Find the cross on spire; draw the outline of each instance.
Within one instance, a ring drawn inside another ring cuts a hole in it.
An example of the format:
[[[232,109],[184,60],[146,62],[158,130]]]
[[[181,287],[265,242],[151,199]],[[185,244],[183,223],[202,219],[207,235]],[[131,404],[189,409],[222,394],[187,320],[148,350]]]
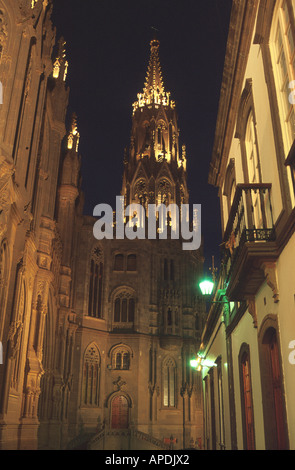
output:
[[[157,39],[157,32],[158,34],[159,30],[153,26],[150,28],[153,30],[154,34],[154,39]]]

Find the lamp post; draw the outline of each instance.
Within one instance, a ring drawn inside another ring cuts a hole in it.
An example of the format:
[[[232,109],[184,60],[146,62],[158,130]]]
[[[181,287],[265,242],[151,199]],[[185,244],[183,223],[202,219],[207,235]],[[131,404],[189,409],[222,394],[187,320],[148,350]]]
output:
[[[217,292],[223,294],[223,298],[220,300],[211,300],[211,298],[215,284],[215,278],[216,280],[215,274],[216,268],[214,268],[214,263],[213,261],[212,273],[213,281],[207,278],[203,280],[199,283],[199,287],[203,296],[208,303],[213,304],[220,304],[227,305],[230,312],[230,303],[225,294],[225,290],[220,290]],[[213,361],[208,360],[203,356],[201,352],[199,352],[196,357],[190,361],[190,366],[196,370],[201,371],[204,366],[209,368],[218,366]]]

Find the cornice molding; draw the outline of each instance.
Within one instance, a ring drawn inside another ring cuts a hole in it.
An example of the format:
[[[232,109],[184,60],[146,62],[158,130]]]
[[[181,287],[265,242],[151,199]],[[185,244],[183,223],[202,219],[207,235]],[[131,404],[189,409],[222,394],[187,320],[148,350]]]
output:
[[[227,158],[231,142],[233,137],[236,124],[236,119],[242,91],[249,52],[251,46],[258,5],[258,0],[247,0],[247,2],[239,0],[234,0],[232,9],[227,47],[221,90],[213,153],[210,167],[208,183],[214,186],[220,186],[219,176],[222,171],[222,167],[226,165]]]

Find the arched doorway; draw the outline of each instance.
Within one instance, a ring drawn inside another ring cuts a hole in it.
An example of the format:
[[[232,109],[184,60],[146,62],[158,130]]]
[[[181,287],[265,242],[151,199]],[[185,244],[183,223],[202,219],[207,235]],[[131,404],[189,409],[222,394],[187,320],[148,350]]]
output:
[[[127,398],[123,395],[118,395],[112,400],[111,409],[111,428],[114,429],[127,429],[129,426],[129,404]]]
[[[284,389],[282,376],[281,360],[279,342],[279,336],[277,326],[277,319],[273,316],[269,316],[262,327],[259,335],[260,341],[261,385],[262,383],[265,436],[266,450],[284,450],[289,448],[287,429],[287,422],[284,395]]]

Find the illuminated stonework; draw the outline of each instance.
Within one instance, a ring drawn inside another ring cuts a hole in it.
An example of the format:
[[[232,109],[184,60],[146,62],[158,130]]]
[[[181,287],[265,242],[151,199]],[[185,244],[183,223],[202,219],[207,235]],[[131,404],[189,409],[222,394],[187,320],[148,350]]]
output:
[[[183,364],[193,356],[200,333],[194,326],[206,317],[196,298],[193,280],[201,269],[202,257],[200,252],[184,252],[178,240],[132,240],[119,238],[97,242],[93,233],[94,218],[84,214],[81,170],[82,158],[78,153],[80,137],[76,114],[72,116],[68,130],[66,123],[70,94],[65,80],[68,67],[64,38],[55,43],[56,33],[50,18],[54,1],[2,0],[0,11],[0,65],[5,81],[5,103],[0,108],[0,146],[3,150],[0,156],[0,450],[75,449],[81,439],[93,437],[87,448],[95,450],[103,442],[104,448],[133,449],[169,449],[162,442],[173,434],[175,446],[186,448],[202,436],[201,387],[197,376],[186,376]],[[185,171],[181,161],[176,111],[164,91],[155,43],[152,47],[152,58],[144,91],[153,104],[138,108],[134,114],[130,148],[124,155],[124,194],[126,204],[132,199],[146,208],[151,202],[184,203],[188,200]],[[126,438],[112,431],[118,424],[122,403],[133,427],[126,430]],[[177,370],[179,374],[168,388],[167,376]],[[191,422],[183,422],[183,408],[190,411]],[[101,158],[95,168],[100,172],[103,167]],[[164,222],[158,229],[165,233]],[[162,391],[161,376],[165,383]]]
[[[73,114],[72,119],[71,130],[68,136],[67,148],[70,150],[74,149],[76,153],[78,153],[80,137],[80,135],[78,131],[77,122],[77,118],[75,114]]]
[[[171,92],[165,92],[163,81],[161,68],[159,58],[159,52],[158,54],[160,44],[158,40],[152,40],[150,44],[151,46],[151,53],[145,85],[142,93],[137,94],[138,100],[133,105],[133,113],[139,108],[149,105],[158,105],[169,106],[173,109],[175,106],[175,102],[170,99]]]
[[[143,93],[138,94],[138,100],[133,106],[132,126],[130,148],[125,152],[124,163],[125,169],[122,192],[125,197],[125,204],[140,202],[145,207],[149,204],[162,202],[167,205],[172,204],[188,203],[188,194],[186,180],[186,169],[187,165],[186,146],[179,143],[179,132],[175,102],[170,99],[170,92],[165,91],[159,57],[159,41],[155,39],[150,42],[151,50],[149,64],[143,89]]]
[[[66,81],[69,63],[66,59],[66,51],[65,47],[66,43],[62,37],[59,42],[59,46],[58,55],[53,65],[53,76],[56,80],[60,77],[62,77],[62,81]]]

